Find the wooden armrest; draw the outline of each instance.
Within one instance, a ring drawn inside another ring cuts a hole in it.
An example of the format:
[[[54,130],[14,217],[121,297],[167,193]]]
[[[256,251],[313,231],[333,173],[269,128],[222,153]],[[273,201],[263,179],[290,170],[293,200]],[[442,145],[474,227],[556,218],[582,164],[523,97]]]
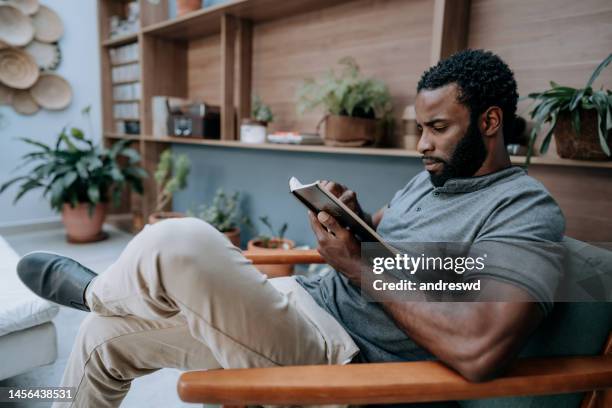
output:
[[[439,362],[425,361],[420,362],[313,366],[305,366],[199,371],[188,372],[181,375],[178,385],[179,396],[183,401],[234,405],[361,404],[399,403],[473,399],[509,396],[557,394],[612,388],[612,356],[593,356],[589,357],[573,357],[526,359],[516,360],[504,376],[488,382],[471,383]]]
[[[278,251],[278,254],[266,252],[252,251],[248,250],[243,252],[243,254],[246,258],[251,260],[255,264],[299,264],[322,263],[326,263],[317,250],[312,249],[310,250],[288,250]]]

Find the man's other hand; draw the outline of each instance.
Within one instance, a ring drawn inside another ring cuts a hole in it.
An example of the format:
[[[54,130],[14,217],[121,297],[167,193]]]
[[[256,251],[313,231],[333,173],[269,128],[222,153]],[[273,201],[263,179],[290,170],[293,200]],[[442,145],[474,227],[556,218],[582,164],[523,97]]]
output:
[[[360,285],[361,271],[361,251],[360,244],[350,231],[340,225],[332,216],[325,212],[319,212],[316,217],[313,212],[309,211],[308,213],[312,228],[318,241],[318,251],[329,265],[344,275],[352,282],[358,286]]]
[[[335,196],[356,214],[360,217],[365,216],[358,202],[355,192],[349,189],[345,186],[341,184],[331,181],[326,180],[322,180],[319,184],[324,188],[329,191]]]

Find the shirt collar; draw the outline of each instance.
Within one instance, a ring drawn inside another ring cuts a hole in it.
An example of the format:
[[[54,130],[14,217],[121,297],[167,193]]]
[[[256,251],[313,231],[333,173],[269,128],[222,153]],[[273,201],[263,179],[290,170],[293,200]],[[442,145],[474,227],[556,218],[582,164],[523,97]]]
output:
[[[439,187],[434,187],[434,192],[447,193],[467,193],[476,191],[490,186],[502,180],[507,180],[526,174],[526,172],[522,167],[516,166],[512,166],[495,172],[480,176],[461,178],[455,178],[447,180],[443,186]]]

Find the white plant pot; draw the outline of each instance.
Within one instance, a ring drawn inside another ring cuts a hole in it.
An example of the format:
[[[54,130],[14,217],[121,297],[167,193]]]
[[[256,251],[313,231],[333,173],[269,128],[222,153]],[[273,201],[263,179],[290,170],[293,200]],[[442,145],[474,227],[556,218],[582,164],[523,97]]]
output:
[[[266,142],[267,128],[264,126],[257,124],[242,124],[240,130],[240,140],[244,143],[258,144]]]

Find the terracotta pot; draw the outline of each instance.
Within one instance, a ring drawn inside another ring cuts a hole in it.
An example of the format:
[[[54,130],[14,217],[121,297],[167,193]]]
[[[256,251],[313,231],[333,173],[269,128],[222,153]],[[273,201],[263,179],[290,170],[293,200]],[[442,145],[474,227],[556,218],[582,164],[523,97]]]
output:
[[[177,16],[180,16],[199,9],[201,8],[201,0],[177,0],[176,4],[177,8]]]
[[[375,119],[367,119],[354,117],[333,115],[328,115],[325,119],[325,137],[324,141],[326,145],[337,146],[355,147],[378,144],[383,135],[383,128],[382,121]]]
[[[611,159],[602,151],[599,139],[597,113],[596,109],[584,110],[580,110],[580,135],[576,135],[571,123],[571,116],[569,112],[560,113],[554,129],[554,134],[556,145],[558,155],[563,158],[571,159],[601,161]]]
[[[102,231],[102,226],[106,217],[107,207],[107,203],[101,203],[97,204],[91,216],[89,215],[89,203],[80,203],[73,207],[69,204],[65,203],[62,209],[62,218],[67,234],[67,241],[73,243],[84,243],[100,241],[107,238],[107,234]]]
[[[240,232],[241,234],[240,228],[237,227],[233,229],[228,231],[223,232],[223,234],[227,236],[231,243],[237,247],[240,248],[241,241],[240,238]]]
[[[293,273],[294,265],[273,264],[271,265],[254,265],[258,270],[265,274],[270,278],[287,276],[291,276]],[[258,238],[250,240],[247,245],[247,250],[254,252],[258,252],[277,253],[286,249],[282,248],[266,248],[262,246],[262,240]],[[287,249],[291,249],[295,248],[295,242],[288,239],[279,240],[273,237],[272,242],[280,243],[281,242],[288,245]]]
[[[154,224],[163,220],[173,218],[181,218],[185,217],[185,213],[175,212],[155,212],[151,214],[150,213],[148,220],[149,224]]]

